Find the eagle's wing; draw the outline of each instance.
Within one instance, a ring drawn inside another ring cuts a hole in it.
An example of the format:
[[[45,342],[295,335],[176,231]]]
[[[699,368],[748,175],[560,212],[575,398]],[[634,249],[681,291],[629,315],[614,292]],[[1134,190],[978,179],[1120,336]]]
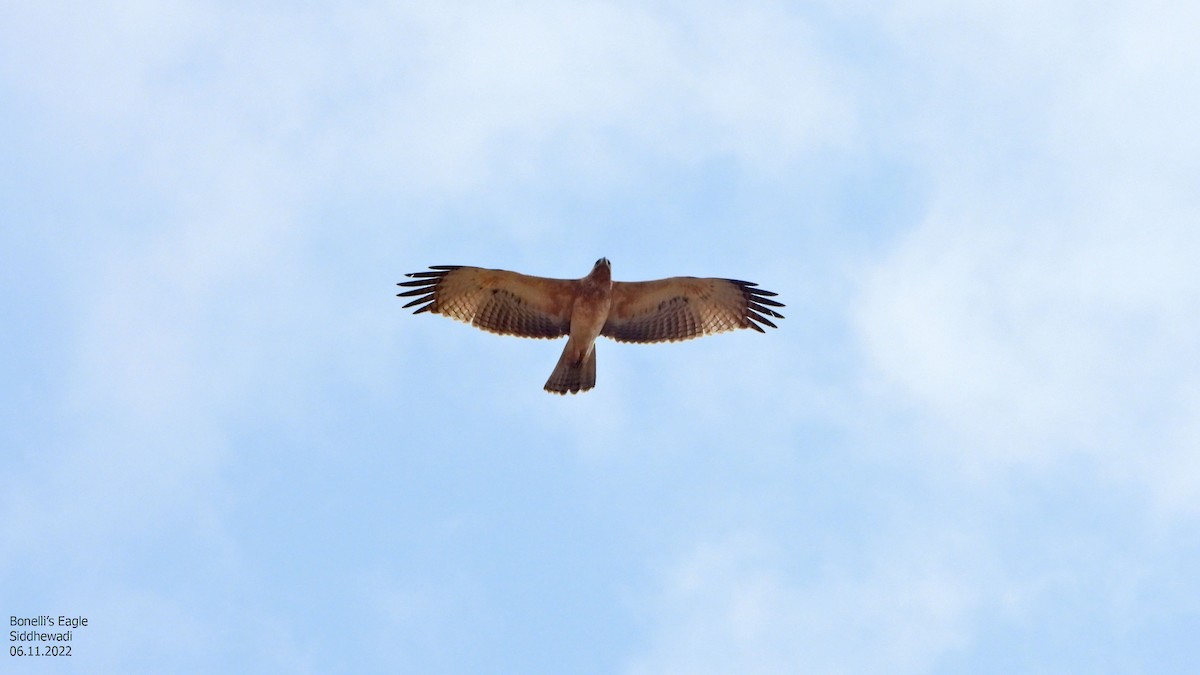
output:
[[[397,296],[421,296],[405,304],[405,308],[421,305],[414,313],[429,311],[466,322],[485,330],[502,334],[538,338],[554,338],[569,334],[570,314],[579,282],[574,280],[553,279],[524,275],[509,271],[459,266],[431,266],[429,271],[407,274],[413,281],[398,283],[402,287],[415,287]]]
[[[614,282],[611,307],[608,319],[601,332],[606,337],[625,342],[642,342],[679,341],[741,328],[750,328],[764,333],[760,324],[776,327],[768,317],[783,318],[773,307],[783,307],[782,303],[770,299],[775,293],[756,288],[756,284],[743,281],[712,278],[675,277],[661,280],[640,282]]]

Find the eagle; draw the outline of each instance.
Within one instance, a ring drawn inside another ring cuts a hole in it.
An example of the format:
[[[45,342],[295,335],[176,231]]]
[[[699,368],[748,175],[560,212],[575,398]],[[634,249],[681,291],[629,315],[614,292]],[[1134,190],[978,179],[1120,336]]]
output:
[[[750,282],[720,278],[674,277],[650,281],[628,282],[612,281],[610,260],[601,257],[588,275],[580,279],[541,278],[505,270],[449,265],[429,266],[429,270],[404,275],[412,280],[396,284],[406,288],[397,297],[414,297],[403,308],[418,306],[413,313],[431,312],[459,320],[493,333],[533,338],[569,338],[544,390],[561,395],[591,390],[596,384],[596,340],[599,335],[621,342],[640,343],[675,342],[747,327],[765,334],[763,326],[778,328],[769,318],[785,318],[775,308],[785,306],[772,298],[777,295]]]

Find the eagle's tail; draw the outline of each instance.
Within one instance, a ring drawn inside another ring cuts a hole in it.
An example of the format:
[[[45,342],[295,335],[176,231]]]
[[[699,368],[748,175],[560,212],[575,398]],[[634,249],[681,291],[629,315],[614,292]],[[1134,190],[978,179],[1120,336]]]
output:
[[[544,387],[546,391],[559,394],[575,393],[592,389],[596,382],[596,352],[594,343],[581,359],[576,358],[574,346],[569,340],[554,370],[547,381]]]

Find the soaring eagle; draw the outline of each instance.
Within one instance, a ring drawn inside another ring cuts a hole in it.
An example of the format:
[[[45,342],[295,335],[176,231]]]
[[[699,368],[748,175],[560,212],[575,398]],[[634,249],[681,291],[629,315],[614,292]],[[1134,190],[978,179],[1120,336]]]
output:
[[[602,257],[585,278],[568,280],[528,276],[511,271],[447,265],[431,266],[429,271],[405,274],[414,280],[397,284],[411,289],[397,294],[401,297],[420,296],[404,305],[405,309],[420,304],[413,314],[432,311],[498,334],[537,338],[569,337],[559,361],[545,385],[545,391],[562,394],[591,390],[596,382],[595,340],[600,335],[622,342],[650,343],[685,340],[742,328],[765,332],[761,326],[777,327],[768,317],[785,318],[773,308],[785,305],[770,298],[778,294],[757,288],[757,284],[732,279],[680,277],[638,282],[613,282],[610,261]]]

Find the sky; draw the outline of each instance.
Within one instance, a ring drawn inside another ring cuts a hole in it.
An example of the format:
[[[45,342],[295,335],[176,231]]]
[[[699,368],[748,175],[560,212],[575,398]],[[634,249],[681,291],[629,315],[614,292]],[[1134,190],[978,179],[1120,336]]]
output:
[[[68,657],[4,657],[6,673],[284,672],[710,674],[871,673],[1187,673],[1200,671],[1200,266],[1200,87],[1200,9],[1185,2],[1145,1],[482,2],[169,2],[7,2],[0,11],[0,350],[0,616],[87,616]],[[599,342],[597,389],[567,398],[541,391],[562,343],[497,337],[441,317],[402,310],[393,284],[431,264],[478,265],[558,278],[582,277],[602,255],[619,281],[708,275],[756,281],[788,304],[778,330],[651,346]]]

